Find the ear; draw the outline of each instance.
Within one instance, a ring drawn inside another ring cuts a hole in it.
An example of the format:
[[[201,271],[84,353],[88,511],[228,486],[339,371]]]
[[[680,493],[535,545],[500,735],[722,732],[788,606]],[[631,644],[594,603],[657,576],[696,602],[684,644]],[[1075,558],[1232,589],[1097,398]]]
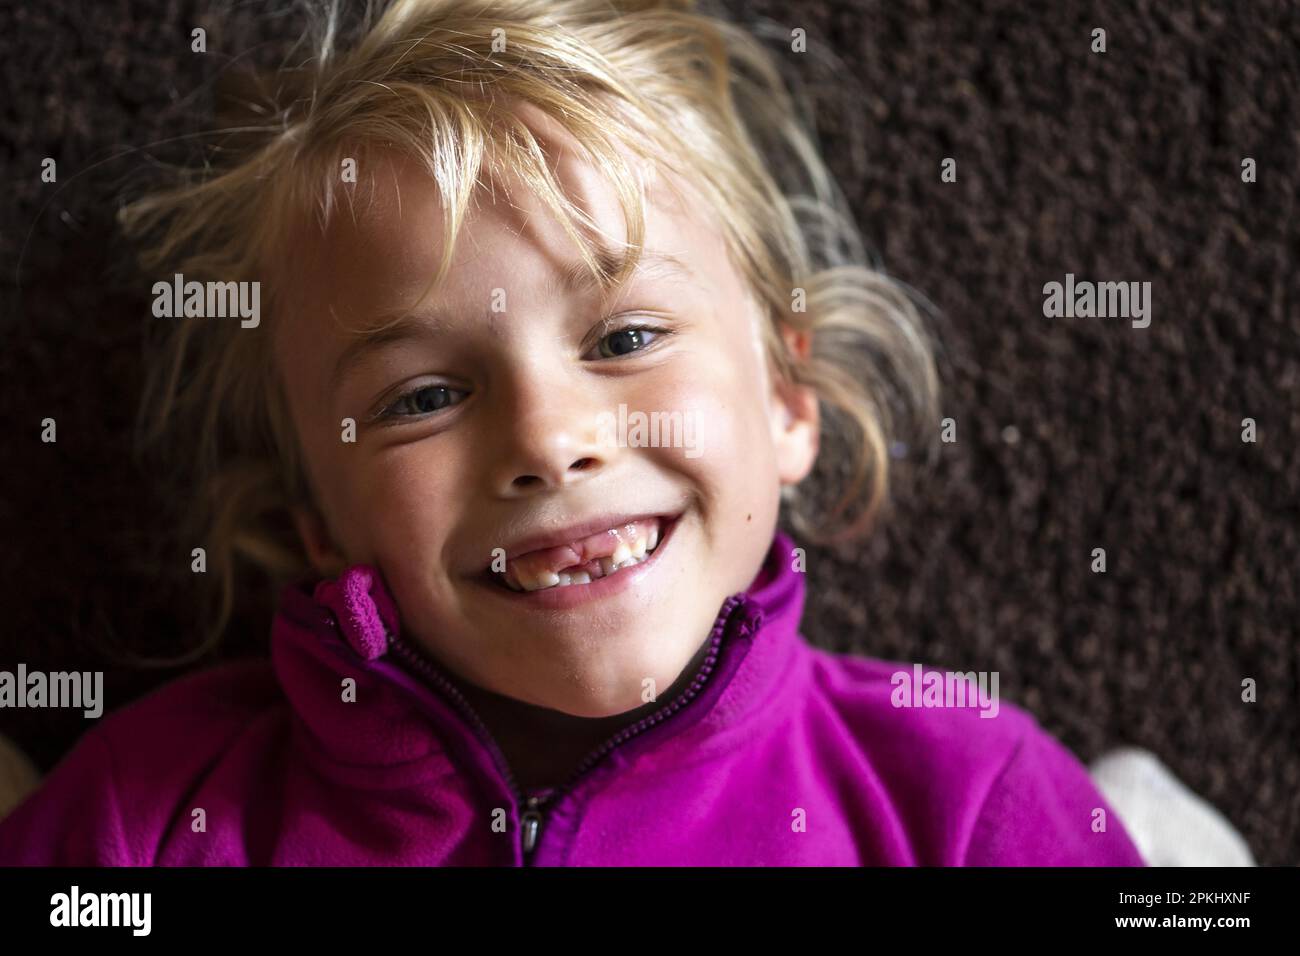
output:
[[[803,480],[812,469],[819,447],[819,410],[816,394],[811,387],[791,384],[774,373],[772,377],[772,393],[770,399],[772,434],[780,480],[783,485],[794,485]],[[782,334],[791,350],[800,360],[807,359],[811,345],[809,334],[784,327]]]
[[[292,508],[293,517],[297,532],[314,570],[323,577],[335,577],[347,568],[347,561],[334,544],[324,520],[313,507],[300,505]]]

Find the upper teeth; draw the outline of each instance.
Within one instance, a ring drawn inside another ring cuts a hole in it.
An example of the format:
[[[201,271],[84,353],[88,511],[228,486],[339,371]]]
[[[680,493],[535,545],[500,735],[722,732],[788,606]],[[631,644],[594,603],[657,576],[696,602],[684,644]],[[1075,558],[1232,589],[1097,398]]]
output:
[[[530,570],[525,561],[517,565],[512,563],[506,572],[499,573],[499,579],[514,591],[531,591],[589,583],[596,578],[607,576],[619,570],[644,562],[659,544],[660,533],[658,521],[652,521],[642,530],[642,526],[638,524],[635,535],[619,541],[612,555],[597,560],[599,571],[585,569],[569,571]]]

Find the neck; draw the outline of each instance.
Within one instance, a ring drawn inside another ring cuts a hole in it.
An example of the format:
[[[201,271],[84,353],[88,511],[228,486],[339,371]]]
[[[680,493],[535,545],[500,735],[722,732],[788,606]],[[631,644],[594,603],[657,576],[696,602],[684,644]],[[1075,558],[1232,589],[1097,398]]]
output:
[[[711,641],[705,640],[670,688],[653,701],[621,714],[596,718],[579,717],[556,710],[527,703],[486,689],[457,678],[453,680],[485,724],[503,753],[520,788],[525,792],[565,784],[586,756],[619,731],[646,717],[673,700],[686,689],[704,661]]]

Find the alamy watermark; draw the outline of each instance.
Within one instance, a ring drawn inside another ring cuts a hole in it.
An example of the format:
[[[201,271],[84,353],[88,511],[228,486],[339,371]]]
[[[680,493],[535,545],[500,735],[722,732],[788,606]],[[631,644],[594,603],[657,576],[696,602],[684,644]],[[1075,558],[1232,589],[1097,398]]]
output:
[[[79,886],[74,884],[67,893],[56,893],[51,896],[50,925],[54,927],[130,927],[134,936],[148,936],[151,931],[151,892],[98,893],[81,891]]]
[[[688,459],[701,455],[699,414],[692,410],[665,412],[628,411],[628,405],[620,403],[617,413],[605,410],[597,415],[597,443],[603,447],[664,447],[683,448]]]
[[[980,718],[995,718],[999,710],[999,672],[943,672],[935,670],[925,672],[920,664],[914,664],[911,671],[895,671],[891,677],[891,704],[897,708],[934,708],[971,707],[980,709]]]
[[[1043,285],[1043,315],[1050,318],[1064,317],[1099,318],[1119,317],[1132,319],[1132,328],[1147,328],[1151,321],[1151,281],[1107,282],[1075,281],[1074,273],[1067,273],[1064,283],[1052,281]]]
[[[103,711],[103,672],[58,672],[28,671],[25,664],[19,663],[15,672],[0,669],[0,708],[84,708],[83,713],[86,718],[99,718]]]
[[[155,283],[152,288],[154,297],[153,316],[160,318],[189,318],[239,317],[241,328],[256,328],[260,323],[260,281],[225,282],[185,280],[182,274],[176,273],[172,282],[164,280]]]

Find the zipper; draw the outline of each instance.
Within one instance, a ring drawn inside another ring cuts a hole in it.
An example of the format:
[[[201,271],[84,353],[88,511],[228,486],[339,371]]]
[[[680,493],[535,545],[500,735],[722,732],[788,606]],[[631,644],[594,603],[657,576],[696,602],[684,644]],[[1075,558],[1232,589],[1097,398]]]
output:
[[[540,808],[541,798],[537,796],[529,796],[527,803],[527,808],[521,815],[521,849],[526,858],[533,852],[540,837],[541,828],[544,821],[544,815]]]
[[[530,808],[535,808],[540,822],[544,815],[544,808],[571,791],[588,771],[611,751],[660,723],[680,710],[702,691],[716,665],[722,641],[727,629],[744,603],[743,599],[731,597],[727,599],[713,630],[710,647],[691,684],[669,706],[661,708],[634,724],[618,732],[584,758],[566,783],[530,803]]]
[[[548,806],[573,790],[587,772],[613,750],[654,727],[686,706],[703,690],[716,664],[723,639],[737,612],[745,603],[743,598],[732,596],[727,599],[715,622],[709,650],[691,683],[673,702],[618,732],[586,756],[564,784],[533,794],[523,793],[503,753],[484,722],[459,690],[423,652],[395,635],[387,633],[388,644],[408,666],[446,697],[462,715],[489,752],[519,807],[523,808],[520,817],[520,850],[526,865],[542,836]],[[340,630],[337,623],[330,614],[327,621],[334,630]]]
[[[527,802],[506,759],[485,724],[457,687],[419,651],[408,643],[390,633],[387,634],[389,647],[398,653],[399,657],[420,675],[433,684],[435,689],[443,693],[462,714],[480,739],[487,747],[515,799],[517,807]]]

